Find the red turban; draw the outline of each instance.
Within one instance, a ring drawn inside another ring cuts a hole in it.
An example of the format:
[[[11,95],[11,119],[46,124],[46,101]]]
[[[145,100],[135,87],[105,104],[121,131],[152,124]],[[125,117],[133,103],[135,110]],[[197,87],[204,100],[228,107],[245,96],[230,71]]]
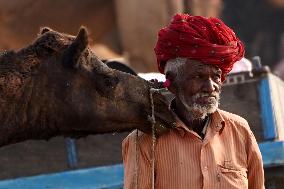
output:
[[[186,14],[176,14],[173,18],[170,24],[166,27],[161,29],[158,34],[158,38],[155,49],[159,71],[164,74],[164,68],[167,61],[179,57],[184,57],[199,61],[205,64],[215,65],[222,70],[222,81],[224,81],[227,74],[232,68],[234,63],[239,60],[244,56],[244,45],[236,36],[234,32],[220,20],[216,18],[207,18],[200,16],[193,16]]]

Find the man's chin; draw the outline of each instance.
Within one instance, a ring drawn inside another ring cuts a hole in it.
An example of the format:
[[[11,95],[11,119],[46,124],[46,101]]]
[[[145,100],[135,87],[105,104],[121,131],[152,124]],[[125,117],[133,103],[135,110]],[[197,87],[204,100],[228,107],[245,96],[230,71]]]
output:
[[[207,105],[194,104],[191,109],[194,114],[195,114],[197,118],[199,114],[200,119],[201,118],[205,118],[208,115],[213,113],[217,110],[218,106],[218,104],[205,104]]]
[[[190,116],[192,120],[200,119],[204,119],[210,114],[214,113],[217,109],[217,107],[213,106],[215,107],[211,107],[197,106],[187,106],[187,109],[188,113]]]
[[[213,101],[207,102],[199,102],[195,101],[192,105],[192,101],[191,103],[187,103],[187,102],[184,97],[185,96],[180,96],[179,100],[180,99],[184,106],[187,110],[189,114],[191,114],[192,119],[203,119],[208,115],[213,113],[217,110],[219,103],[218,104],[219,100],[218,99]]]
[[[211,114],[215,112],[216,111],[218,107],[213,107],[207,110],[207,114]]]

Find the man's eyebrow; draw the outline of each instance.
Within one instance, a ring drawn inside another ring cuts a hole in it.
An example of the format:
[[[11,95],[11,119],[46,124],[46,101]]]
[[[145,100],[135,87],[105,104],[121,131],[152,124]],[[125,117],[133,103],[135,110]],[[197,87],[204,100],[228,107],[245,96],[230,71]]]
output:
[[[203,70],[203,68],[199,68],[197,69],[196,70],[196,71],[192,72],[196,74],[203,73],[204,68]]]
[[[222,71],[218,68],[215,72],[219,74],[222,74]]]
[[[196,70],[199,71],[205,70],[204,69],[204,65],[198,65]]]

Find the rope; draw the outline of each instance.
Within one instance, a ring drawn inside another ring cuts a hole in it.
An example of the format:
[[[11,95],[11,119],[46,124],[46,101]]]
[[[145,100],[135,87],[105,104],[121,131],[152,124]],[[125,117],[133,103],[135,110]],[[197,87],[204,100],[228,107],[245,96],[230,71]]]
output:
[[[154,93],[159,91],[159,89],[150,88],[149,97],[150,97],[151,109],[151,116],[148,115],[148,119],[151,123],[152,134],[152,138],[151,157],[151,189],[155,189],[155,147],[156,143],[155,126],[156,122],[155,117],[155,111],[154,106],[153,95]],[[138,168],[139,159],[138,154],[138,133],[139,131],[137,129],[136,134],[136,138],[135,142],[136,150],[136,187],[134,188],[138,189]]]
[[[139,178],[138,171],[139,173],[138,168],[139,163],[138,150],[138,128],[136,131],[136,137],[135,144],[136,150],[135,148],[136,152],[136,163],[135,161],[136,165],[135,167],[136,177],[136,187],[134,188],[138,189],[138,176]]]
[[[150,88],[150,94],[151,110],[151,118],[150,116],[148,117],[152,125],[152,148],[151,155],[152,153],[151,161],[152,183],[152,189],[155,189],[155,146],[156,142],[155,127],[156,122],[155,117],[155,111],[154,106],[153,95],[154,93],[159,91],[158,89]]]

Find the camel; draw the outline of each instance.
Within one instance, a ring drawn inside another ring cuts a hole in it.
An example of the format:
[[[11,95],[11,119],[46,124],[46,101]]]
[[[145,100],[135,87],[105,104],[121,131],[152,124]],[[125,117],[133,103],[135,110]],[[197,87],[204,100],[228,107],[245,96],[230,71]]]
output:
[[[155,128],[158,133],[174,126],[174,117],[168,109],[168,101],[160,92],[153,92],[153,107],[151,104],[150,89],[158,87],[155,84],[133,75],[112,69],[98,59],[88,46],[89,42],[88,33],[86,27],[81,27],[77,36],[73,36],[55,31],[47,27],[43,27],[34,42],[19,51],[10,51],[1,53],[0,58],[0,146],[19,142],[30,139],[47,139],[57,136],[73,137],[78,138],[93,134],[129,131],[136,129],[151,133],[151,123],[152,107],[156,108],[154,114],[156,119]]]

